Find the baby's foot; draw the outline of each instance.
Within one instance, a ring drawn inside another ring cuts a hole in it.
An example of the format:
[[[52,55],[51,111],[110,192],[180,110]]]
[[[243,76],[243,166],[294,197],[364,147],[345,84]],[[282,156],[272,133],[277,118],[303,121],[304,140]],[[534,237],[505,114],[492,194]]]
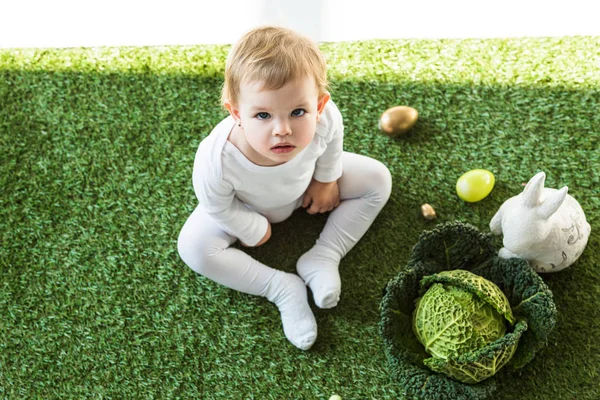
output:
[[[267,290],[266,297],[272,302],[276,304],[280,311],[284,332],[289,341],[297,347],[303,350],[307,350],[315,343],[317,336],[317,326],[316,321],[307,300],[307,291],[303,281],[296,275],[278,271],[269,283]]]
[[[299,258],[297,265],[297,271],[300,276],[309,287],[313,293],[313,297],[316,305],[321,308],[326,309],[332,308],[336,306],[340,298],[341,290],[341,282],[338,270],[339,264],[341,257],[333,250],[325,246],[317,244],[310,250]]]

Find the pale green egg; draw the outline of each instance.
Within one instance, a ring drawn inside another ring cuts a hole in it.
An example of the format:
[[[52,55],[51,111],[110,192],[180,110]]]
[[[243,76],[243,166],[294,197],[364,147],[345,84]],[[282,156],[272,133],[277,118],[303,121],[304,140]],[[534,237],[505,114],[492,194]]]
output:
[[[458,180],[456,186],[456,190],[459,197],[463,200],[469,202],[476,202],[485,198],[493,189],[495,182],[495,177],[490,171],[483,169],[474,169],[463,174]]]

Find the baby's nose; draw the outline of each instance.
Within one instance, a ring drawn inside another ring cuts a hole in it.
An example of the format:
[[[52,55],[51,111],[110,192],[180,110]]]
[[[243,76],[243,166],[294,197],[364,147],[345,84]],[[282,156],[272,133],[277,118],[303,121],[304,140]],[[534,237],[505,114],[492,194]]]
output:
[[[290,124],[286,121],[279,121],[275,126],[273,131],[273,135],[276,136],[286,136],[291,134],[291,129]]]

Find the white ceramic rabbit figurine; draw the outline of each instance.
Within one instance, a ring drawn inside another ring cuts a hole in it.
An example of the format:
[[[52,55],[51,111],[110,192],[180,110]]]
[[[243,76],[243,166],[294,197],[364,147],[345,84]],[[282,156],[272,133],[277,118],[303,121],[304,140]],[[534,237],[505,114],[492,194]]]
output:
[[[538,272],[557,272],[569,266],[576,261],[583,251],[587,243],[591,228],[579,203],[571,196],[567,194],[568,187],[564,187],[559,190],[544,188],[545,172],[538,172],[527,184],[522,193],[505,201],[490,222],[490,230],[496,234],[503,234],[503,248],[498,252],[499,257],[506,258],[516,257],[528,260],[533,268]]]

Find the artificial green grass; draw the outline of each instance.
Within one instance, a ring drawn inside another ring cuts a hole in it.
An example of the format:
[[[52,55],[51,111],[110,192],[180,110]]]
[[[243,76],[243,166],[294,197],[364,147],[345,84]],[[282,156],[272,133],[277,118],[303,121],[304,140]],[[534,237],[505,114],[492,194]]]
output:
[[[441,222],[456,220],[471,223],[483,231],[502,202],[522,190],[522,184],[540,170],[547,172],[547,187],[569,186],[569,192],[580,202],[593,229],[587,248],[577,264],[562,272],[543,277],[553,291],[559,317],[548,346],[518,374],[502,382],[497,399],[596,399],[600,397],[600,252],[597,224],[600,217],[599,179],[600,151],[600,37],[525,39],[375,41],[321,45],[329,62],[333,97],[346,120],[345,150],[372,156],[387,164],[395,177],[391,199],[370,230],[341,264],[343,290],[340,304],[334,310],[315,309],[320,335],[313,349],[304,353],[288,343],[283,334],[277,309],[266,300],[229,290],[193,273],[179,259],[176,249],[177,233],[196,204],[191,184],[192,160],[199,143],[225,114],[218,103],[227,46],[216,46],[0,51],[0,398],[170,398],[327,399],[336,392],[346,399],[381,399],[402,397],[402,388],[391,379],[377,328],[383,287],[404,265],[421,232]],[[273,239],[249,253],[267,264],[292,272],[297,258],[313,244],[327,217],[311,216],[300,210],[285,222],[273,226]],[[469,205],[456,196],[454,187],[459,175],[472,168],[489,168],[498,181],[489,198]],[[394,140],[376,132],[379,114],[393,105],[410,105],[420,112],[420,121],[409,135]],[[420,204],[428,202],[438,211],[439,218],[431,223],[420,217]]]

